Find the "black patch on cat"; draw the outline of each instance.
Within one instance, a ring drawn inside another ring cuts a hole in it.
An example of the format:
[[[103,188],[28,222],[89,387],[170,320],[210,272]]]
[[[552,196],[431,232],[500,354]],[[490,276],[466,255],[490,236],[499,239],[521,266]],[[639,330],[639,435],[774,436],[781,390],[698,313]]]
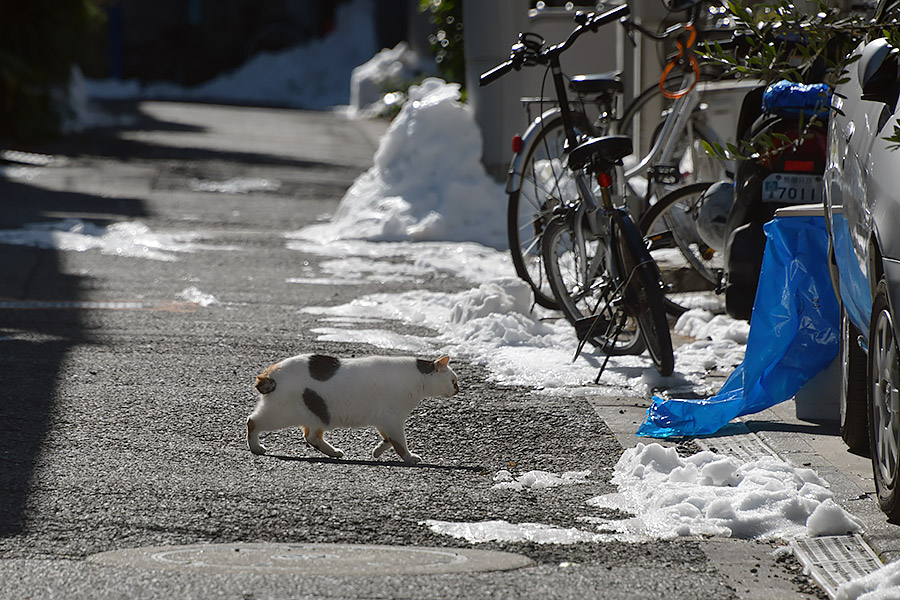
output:
[[[303,400],[306,406],[324,425],[328,425],[330,422],[330,413],[324,399],[312,389],[306,388],[303,393]]]
[[[326,381],[333,377],[340,366],[340,359],[334,357],[322,355],[312,355],[309,359],[309,367],[310,375],[315,379],[319,381]]]
[[[416,366],[420,373],[425,374],[430,374],[434,372],[435,368],[435,362],[422,359],[416,359]]]

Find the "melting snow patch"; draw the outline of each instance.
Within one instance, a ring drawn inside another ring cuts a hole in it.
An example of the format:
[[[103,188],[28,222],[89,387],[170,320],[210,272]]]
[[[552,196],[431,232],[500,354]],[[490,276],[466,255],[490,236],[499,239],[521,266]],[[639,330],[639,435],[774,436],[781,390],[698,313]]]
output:
[[[0,230],[0,243],[48,248],[64,251],[84,251],[97,249],[106,254],[127,257],[135,257],[166,261],[177,260],[173,253],[194,251],[200,249],[231,249],[226,247],[201,245],[196,242],[201,236],[195,233],[163,234],[153,232],[145,224],[135,221],[114,223],[104,227],[78,219],[65,219],[57,221],[29,224],[20,229],[10,230]]]
[[[389,275],[397,279],[430,276],[454,276],[475,283],[485,283],[508,278],[514,271],[508,253],[474,243],[421,242],[413,244],[406,242],[373,242],[361,240],[336,240],[326,245],[308,229],[286,234],[288,248],[304,253],[332,257],[337,260],[323,261],[319,268],[336,277],[349,278],[355,275],[354,271],[367,270],[384,277]],[[377,264],[377,259],[392,259]]]
[[[605,540],[606,536],[581,530],[576,528],[560,528],[544,524],[532,523],[513,524],[503,520],[489,521],[476,523],[449,522],[434,520],[423,521],[433,532],[466,540],[471,543],[498,542],[531,542],[543,544],[568,544],[588,542],[600,542]]]
[[[244,194],[257,191],[277,191],[281,186],[281,182],[277,180],[254,177],[240,177],[231,179],[224,181],[213,181],[194,179],[190,180],[189,185],[191,189],[195,191],[212,192],[230,194]]]
[[[324,327],[310,330],[318,335],[318,340],[323,341],[343,343],[365,343],[375,347],[402,350],[417,353],[430,353],[435,347],[424,338],[415,336],[400,334],[388,331],[375,329],[347,329]]]
[[[501,470],[494,477],[493,489],[511,489],[515,490],[551,488],[566,485],[585,483],[591,472],[587,470],[583,471],[572,471],[566,472],[561,475],[541,470],[530,471],[517,476],[506,470]]]
[[[190,287],[177,294],[177,297],[184,300],[198,305],[202,307],[207,307],[220,304],[219,300],[215,296],[203,292],[195,287]]]

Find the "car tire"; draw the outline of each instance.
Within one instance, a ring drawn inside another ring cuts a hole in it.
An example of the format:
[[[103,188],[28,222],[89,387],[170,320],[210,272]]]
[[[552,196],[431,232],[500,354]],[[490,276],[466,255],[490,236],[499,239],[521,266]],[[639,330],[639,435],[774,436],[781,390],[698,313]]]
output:
[[[868,412],[870,448],[878,504],[890,521],[896,523],[900,522],[900,426],[900,415],[891,410],[891,405],[897,401],[897,396],[900,392],[900,348],[893,327],[893,316],[888,298],[886,281],[882,279],[876,287],[870,324],[868,358],[869,408]]]
[[[867,356],[858,343],[859,331],[850,321],[843,306],[841,312],[840,362],[841,366],[840,411],[840,434],[849,451],[860,456],[869,456],[867,396]]]

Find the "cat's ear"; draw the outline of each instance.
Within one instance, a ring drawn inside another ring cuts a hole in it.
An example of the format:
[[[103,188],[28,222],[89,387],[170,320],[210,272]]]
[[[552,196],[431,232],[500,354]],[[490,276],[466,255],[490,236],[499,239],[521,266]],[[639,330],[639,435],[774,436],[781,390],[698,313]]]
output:
[[[449,355],[443,355],[435,361],[435,365],[436,371],[440,372],[440,371],[448,366],[450,359]]]

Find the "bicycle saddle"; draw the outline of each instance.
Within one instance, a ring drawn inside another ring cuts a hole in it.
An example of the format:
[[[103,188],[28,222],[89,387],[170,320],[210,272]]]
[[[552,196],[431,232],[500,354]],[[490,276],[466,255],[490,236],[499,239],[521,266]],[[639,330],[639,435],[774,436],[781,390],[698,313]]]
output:
[[[633,150],[631,138],[626,136],[604,136],[606,137],[591,138],[574,147],[568,156],[569,167],[573,169],[581,169],[599,158],[603,162],[597,165],[601,171],[610,170],[614,165],[619,164],[622,158],[631,154]]]
[[[624,85],[621,79],[622,72],[617,70],[603,73],[578,75],[574,76],[569,82],[569,86],[572,91],[583,94],[612,93],[624,93]]]

